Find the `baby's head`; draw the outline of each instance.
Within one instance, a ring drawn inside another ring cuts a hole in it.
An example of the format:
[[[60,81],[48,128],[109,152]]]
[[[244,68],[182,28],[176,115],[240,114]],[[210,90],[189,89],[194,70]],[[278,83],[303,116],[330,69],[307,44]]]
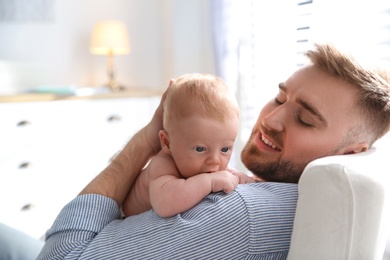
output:
[[[238,104],[235,98],[223,81],[219,78],[211,75],[195,74],[187,74],[177,79],[171,83],[164,105],[164,113],[163,122],[164,130],[160,131],[160,138],[163,151],[172,156],[181,175],[185,178],[193,176],[199,173],[210,173],[226,169],[231,156],[232,150],[238,129],[239,121],[239,109]]]
[[[233,116],[239,117],[239,107],[234,95],[229,89],[223,81],[223,80],[215,76],[207,74],[187,74],[178,78],[170,85],[170,89],[164,104],[164,117],[163,119],[164,129],[168,131],[173,126],[175,121],[185,118],[187,118],[195,113],[210,118],[220,121],[223,121]]]

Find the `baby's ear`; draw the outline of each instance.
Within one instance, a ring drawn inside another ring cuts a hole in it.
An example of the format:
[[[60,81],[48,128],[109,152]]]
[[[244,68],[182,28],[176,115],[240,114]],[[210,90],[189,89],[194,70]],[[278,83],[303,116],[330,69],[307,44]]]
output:
[[[163,152],[167,154],[171,154],[170,148],[169,139],[168,133],[164,130],[160,130],[159,133],[160,142],[161,146]]]

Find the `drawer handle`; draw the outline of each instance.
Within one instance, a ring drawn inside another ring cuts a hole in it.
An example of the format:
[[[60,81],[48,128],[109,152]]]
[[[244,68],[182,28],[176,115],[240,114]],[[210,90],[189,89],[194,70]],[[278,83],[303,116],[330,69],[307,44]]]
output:
[[[107,121],[110,122],[117,122],[121,121],[121,117],[117,115],[113,115],[109,117],[108,117]]]
[[[29,168],[33,165],[29,162],[23,162],[25,163],[21,163],[19,166],[19,169],[24,169]]]
[[[20,121],[18,124],[17,122],[17,127],[21,127],[26,126],[32,124],[30,122],[26,120],[24,120]]]
[[[30,210],[35,207],[34,204],[30,203],[26,204],[21,208],[21,211],[26,211]]]

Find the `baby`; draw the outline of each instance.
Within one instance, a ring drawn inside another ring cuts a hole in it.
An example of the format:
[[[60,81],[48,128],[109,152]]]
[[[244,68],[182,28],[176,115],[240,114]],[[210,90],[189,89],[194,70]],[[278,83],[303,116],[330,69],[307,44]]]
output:
[[[162,149],[149,163],[140,175],[127,196],[122,206],[123,213],[127,216],[138,214],[153,208],[158,215],[165,217],[176,215],[191,208],[212,192],[223,191],[227,193],[232,192],[238,184],[254,182],[252,178],[244,174],[228,168],[228,166],[239,125],[239,108],[236,100],[222,80],[211,75],[187,74],[171,82],[164,104],[163,127],[159,134]]]

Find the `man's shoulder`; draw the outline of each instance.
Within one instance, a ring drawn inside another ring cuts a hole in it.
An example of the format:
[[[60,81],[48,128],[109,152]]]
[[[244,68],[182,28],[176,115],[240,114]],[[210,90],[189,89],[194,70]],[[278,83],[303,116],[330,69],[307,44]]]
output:
[[[239,234],[245,236],[248,240],[248,248],[254,254],[259,254],[283,253],[288,252],[298,196],[297,188],[297,184],[262,182],[260,183],[242,184],[237,186],[234,192],[227,194],[220,192],[211,194],[189,212],[195,215],[194,212],[198,211],[200,216],[204,218],[204,221],[211,221],[215,225],[227,226],[232,229],[240,230]]]
[[[287,201],[296,201],[298,197],[298,189],[297,184],[288,183],[270,182],[255,182],[257,183],[243,184],[239,184],[236,188],[233,193],[228,195],[235,196],[239,196],[243,200],[249,202],[247,203],[256,202],[262,203],[265,201],[270,202],[270,200],[275,202],[280,201],[280,202]],[[227,200],[231,199],[224,193],[220,192],[218,193],[211,193],[208,197],[214,198],[219,198],[226,197]],[[260,202],[259,199],[264,199]]]
[[[244,199],[249,201],[253,200],[257,201],[261,198],[262,199],[271,200],[275,202],[278,201],[282,202],[285,201],[291,201],[297,200],[298,196],[298,188],[297,184],[288,183],[272,182],[258,182],[254,183],[238,185],[235,191],[240,194]]]
[[[250,234],[257,234],[250,237],[250,241],[251,247],[254,253],[261,253],[271,248],[277,248],[280,250],[288,250],[294,221],[298,196],[298,184],[266,182],[250,184],[246,186],[242,185],[236,189],[241,196],[244,202],[247,212]],[[271,253],[271,249],[268,253]]]
[[[258,183],[239,185],[236,190],[241,197],[250,213],[256,214],[261,211],[264,214],[278,214],[284,210],[296,213],[295,212],[296,205],[298,198],[298,188],[297,184],[286,183],[266,182],[258,182]]]
[[[219,204],[223,207],[227,206],[232,211],[237,209],[234,208],[244,208],[250,214],[256,214],[260,212],[265,214],[269,212],[277,214],[279,208],[286,208],[290,211],[295,211],[295,209],[298,197],[298,191],[297,184],[268,182],[259,182],[255,183],[238,185],[234,192],[228,194],[221,192],[209,194],[202,202],[204,204],[210,203]]]

